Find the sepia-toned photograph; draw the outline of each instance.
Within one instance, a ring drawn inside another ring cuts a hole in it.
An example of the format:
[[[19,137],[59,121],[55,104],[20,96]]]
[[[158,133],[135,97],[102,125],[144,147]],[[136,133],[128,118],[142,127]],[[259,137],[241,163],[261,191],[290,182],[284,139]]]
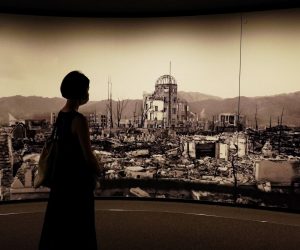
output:
[[[29,200],[49,197],[49,186],[35,185],[41,174],[38,166],[45,143],[51,138],[60,112],[66,101],[61,92],[63,79],[71,72],[78,72],[89,79],[89,95],[86,102],[80,104],[79,111],[87,122],[92,152],[104,172],[97,177],[94,197],[116,197],[190,200],[202,202],[300,210],[300,203],[291,199],[291,195],[300,194],[300,84],[299,64],[300,52],[300,9],[194,16],[146,18],[122,18],[60,17],[0,14],[0,153],[0,197],[1,201]],[[86,184],[83,177],[70,185],[78,186]]]
[[[300,8],[296,1],[253,0],[249,1],[188,0],[102,1],[89,0],[37,1],[4,0],[0,5],[0,250],[142,250],[236,250],[271,249],[298,250],[300,243],[300,122]]]

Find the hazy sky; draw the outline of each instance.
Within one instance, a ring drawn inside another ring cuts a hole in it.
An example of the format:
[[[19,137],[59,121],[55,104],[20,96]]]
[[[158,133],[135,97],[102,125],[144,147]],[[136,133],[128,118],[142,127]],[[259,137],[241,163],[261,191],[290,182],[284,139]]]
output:
[[[70,70],[80,70],[90,78],[90,100],[101,100],[107,98],[107,80],[110,75],[113,86],[113,99],[122,98],[141,99],[143,91],[152,92],[156,81],[161,75],[169,73],[169,62],[172,61],[172,74],[178,82],[178,90],[198,92],[222,97],[224,98],[238,96],[239,65],[240,23],[240,14],[213,15],[190,17],[130,19],[111,19],[40,17],[9,15],[1,14],[0,22],[0,97],[16,95],[32,95],[52,97],[56,96],[60,97],[59,87],[62,79]],[[289,10],[248,13],[243,13],[241,96],[260,96],[300,91],[300,9]]]

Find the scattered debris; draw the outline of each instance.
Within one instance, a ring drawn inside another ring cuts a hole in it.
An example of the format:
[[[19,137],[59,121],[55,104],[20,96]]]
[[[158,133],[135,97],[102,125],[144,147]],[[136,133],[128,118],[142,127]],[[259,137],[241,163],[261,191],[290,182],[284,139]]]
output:
[[[130,193],[138,197],[150,197],[150,196],[147,192],[143,190],[138,187],[134,188],[130,188]]]
[[[209,135],[182,135],[172,132],[167,132],[163,130],[145,130],[137,132],[132,129],[130,133],[117,133],[105,137],[101,135],[91,136],[93,152],[100,163],[106,171],[105,179],[139,179],[170,180],[194,183],[235,187],[235,177],[238,185],[251,186],[265,192],[283,192],[270,180],[257,180],[256,164],[267,159],[272,160],[291,162],[299,162],[300,158],[299,145],[300,138],[299,134],[287,132],[282,134],[280,146],[277,142],[279,131],[254,131],[248,130],[244,132],[224,132],[213,136]],[[14,142],[16,149],[11,152],[5,147],[6,154],[1,158],[3,175],[2,182],[13,189],[30,188],[29,181],[33,179],[36,174],[37,166],[42,143],[35,145],[26,139],[22,145]],[[231,195],[197,190],[177,190],[159,191],[143,190],[138,187],[110,191],[111,195],[166,198],[180,198],[209,201],[232,202],[243,204],[268,204],[250,197],[238,196],[235,201]],[[6,165],[11,166],[13,162],[13,173],[7,173]],[[2,137],[3,142],[8,138]],[[103,193],[109,193],[106,189]],[[102,195],[101,191],[96,194]]]
[[[267,182],[263,183],[257,184],[257,188],[262,191],[265,192],[271,192],[271,184],[270,182]]]

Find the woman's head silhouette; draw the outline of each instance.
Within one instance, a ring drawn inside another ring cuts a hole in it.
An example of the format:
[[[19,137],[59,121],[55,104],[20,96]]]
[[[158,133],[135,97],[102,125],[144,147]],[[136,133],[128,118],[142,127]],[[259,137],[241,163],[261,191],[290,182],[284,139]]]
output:
[[[60,90],[63,97],[70,100],[84,100],[88,101],[89,80],[84,74],[78,71],[72,71],[66,75],[63,80],[60,87]]]

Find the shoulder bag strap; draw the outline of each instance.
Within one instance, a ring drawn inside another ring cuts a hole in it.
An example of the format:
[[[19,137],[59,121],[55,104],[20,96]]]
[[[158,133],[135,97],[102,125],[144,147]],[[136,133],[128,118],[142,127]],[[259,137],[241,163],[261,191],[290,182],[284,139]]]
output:
[[[55,122],[53,125],[53,127],[51,135],[51,140],[57,140],[58,138],[58,123],[60,119],[59,117],[60,117],[59,113]]]

